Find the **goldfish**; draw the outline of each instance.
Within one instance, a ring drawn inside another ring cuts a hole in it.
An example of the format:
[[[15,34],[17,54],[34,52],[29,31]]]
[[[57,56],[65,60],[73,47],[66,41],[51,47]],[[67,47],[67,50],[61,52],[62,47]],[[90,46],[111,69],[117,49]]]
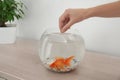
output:
[[[60,69],[64,70],[66,68],[64,67],[70,66],[70,62],[73,60],[74,56],[71,56],[67,58],[59,57],[57,57],[54,62],[50,64],[50,68],[55,68],[53,69],[62,70]]]

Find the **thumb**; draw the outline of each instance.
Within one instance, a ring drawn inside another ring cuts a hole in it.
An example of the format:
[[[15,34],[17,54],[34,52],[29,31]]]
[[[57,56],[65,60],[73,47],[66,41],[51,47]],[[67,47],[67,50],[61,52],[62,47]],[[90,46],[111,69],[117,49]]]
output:
[[[63,33],[67,31],[73,24],[74,23],[70,20],[62,29],[61,32]]]

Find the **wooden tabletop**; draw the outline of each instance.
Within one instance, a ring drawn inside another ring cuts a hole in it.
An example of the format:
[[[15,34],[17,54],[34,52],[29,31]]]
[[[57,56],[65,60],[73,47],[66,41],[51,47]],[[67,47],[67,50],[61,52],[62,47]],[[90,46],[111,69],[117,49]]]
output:
[[[39,58],[38,51],[39,47],[38,42],[37,40],[19,39],[18,39],[15,44],[8,44],[6,45],[0,44],[0,71],[2,71],[9,74],[19,77],[19,79],[17,80],[120,80],[120,57],[109,56],[101,53],[101,54],[97,52],[93,52],[87,51],[86,52],[85,56],[79,67],[75,70],[71,72],[67,73],[58,73],[52,72],[46,69],[42,66]]]

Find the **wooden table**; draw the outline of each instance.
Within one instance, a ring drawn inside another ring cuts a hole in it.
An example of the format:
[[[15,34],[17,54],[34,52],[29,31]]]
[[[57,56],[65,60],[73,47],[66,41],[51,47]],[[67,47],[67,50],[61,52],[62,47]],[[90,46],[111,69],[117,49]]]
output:
[[[81,64],[76,70],[69,73],[57,73],[49,71],[42,66],[39,58],[38,51],[39,48],[38,41],[36,40],[18,39],[16,43],[15,44],[11,44],[5,45],[0,44],[0,71],[2,71],[9,74],[19,77],[20,79],[17,80],[120,80],[120,57],[115,57],[102,54],[100,54],[97,52],[93,52],[87,51],[83,60]]]

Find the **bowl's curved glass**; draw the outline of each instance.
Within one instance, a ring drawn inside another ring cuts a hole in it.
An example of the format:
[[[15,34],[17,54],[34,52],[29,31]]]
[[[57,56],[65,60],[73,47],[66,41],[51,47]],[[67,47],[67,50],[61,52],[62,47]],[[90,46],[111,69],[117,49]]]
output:
[[[55,29],[49,29],[47,30],[43,33],[41,38],[40,41],[40,53],[39,51],[40,58],[44,66],[49,69],[53,71],[60,72],[67,72],[72,70],[76,68],[79,63],[82,59],[84,55],[85,47],[84,48],[84,43],[83,39],[78,32],[74,30],[70,30],[65,33],[60,33],[59,30]]]

